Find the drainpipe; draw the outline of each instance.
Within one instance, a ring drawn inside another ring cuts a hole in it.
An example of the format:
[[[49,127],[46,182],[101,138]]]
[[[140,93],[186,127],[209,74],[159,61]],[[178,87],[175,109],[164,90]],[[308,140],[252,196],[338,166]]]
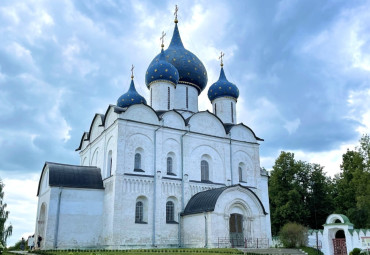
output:
[[[233,177],[232,162],[232,144],[231,137],[231,133],[229,134],[230,148],[230,165],[231,181],[231,185],[235,184],[233,182]]]
[[[179,220],[178,225],[178,247],[181,247],[182,246],[181,239],[181,228],[182,224],[181,219],[181,213],[178,213],[178,222]]]
[[[203,247],[207,248],[208,246],[208,233],[207,218],[207,214],[205,211],[204,215],[205,223],[205,246]]]
[[[60,208],[62,192],[63,188],[61,187],[59,187],[58,203],[57,208],[56,225],[54,236],[54,243],[53,245],[55,250],[57,248],[58,240],[59,220],[60,222]]]
[[[184,148],[183,141],[183,137],[190,132],[190,124],[188,125],[188,129],[181,137],[181,171],[182,189],[182,193],[181,206],[183,212],[184,210],[184,154],[183,152]]]
[[[154,185],[153,204],[153,219],[152,238],[152,246],[155,247],[155,243],[156,225],[156,204],[157,188],[156,190],[157,179],[156,160],[156,134],[159,129],[163,127],[163,120],[162,123],[154,132],[154,168],[153,166],[154,174]]]
[[[188,129],[181,137],[181,181],[182,183],[181,188],[182,186],[181,193],[181,210],[183,213],[184,209],[184,164],[183,141],[183,137],[190,132],[190,124],[188,125]],[[179,219],[178,217],[179,222],[178,227],[178,246],[180,247],[182,246],[181,239],[181,228],[182,226],[181,221],[181,217],[179,212]]]

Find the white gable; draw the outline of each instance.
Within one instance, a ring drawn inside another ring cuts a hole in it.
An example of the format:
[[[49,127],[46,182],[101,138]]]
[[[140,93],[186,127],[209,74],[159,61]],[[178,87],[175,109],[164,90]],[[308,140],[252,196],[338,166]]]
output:
[[[207,111],[203,112],[200,112],[195,114],[191,117],[190,118],[189,122],[191,131],[215,136],[224,137],[226,136],[225,129],[221,121],[216,117],[212,114]]]

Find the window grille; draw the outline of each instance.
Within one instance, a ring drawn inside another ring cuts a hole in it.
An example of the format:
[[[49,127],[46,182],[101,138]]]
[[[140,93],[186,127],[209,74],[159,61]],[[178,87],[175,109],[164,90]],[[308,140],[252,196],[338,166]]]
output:
[[[209,165],[207,161],[206,160],[202,160],[201,163],[201,181],[209,181]]]
[[[186,87],[186,107],[188,110],[188,87]]]
[[[135,156],[135,160],[134,169],[141,169],[141,155],[140,153],[136,153]]]
[[[170,108],[170,89],[168,86],[168,111]]]
[[[174,222],[174,203],[172,201],[168,201],[166,204],[166,222]]]
[[[173,172],[173,161],[172,157],[167,157],[167,174],[172,174]]]
[[[143,221],[143,202],[139,201],[136,203],[135,216],[135,222],[138,223],[142,223]]]

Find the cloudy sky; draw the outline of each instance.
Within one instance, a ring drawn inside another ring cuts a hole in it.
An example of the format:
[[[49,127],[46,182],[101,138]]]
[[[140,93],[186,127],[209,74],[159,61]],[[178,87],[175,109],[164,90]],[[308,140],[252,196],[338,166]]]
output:
[[[173,29],[173,13],[175,4],[179,5],[179,28],[185,47],[197,55],[201,59],[208,71],[208,87],[217,80],[219,72],[218,56],[220,51],[225,52],[225,71],[229,80],[238,86],[241,94],[237,106],[237,120],[250,126],[258,136],[266,139],[261,145],[261,166],[270,169],[281,150],[292,151],[300,159],[321,164],[331,176],[340,171],[341,154],[348,148],[353,148],[362,134],[370,132],[370,1],[360,1],[285,0],[279,1],[210,1],[128,1],[79,1],[75,0],[45,1],[34,0],[26,1],[1,0],[0,8],[0,176],[5,184],[5,197],[10,213],[9,221],[14,225],[14,232],[8,243],[12,245],[23,236],[32,233],[35,226],[38,178],[45,161],[79,164],[79,158],[76,152],[82,133],[88,129],[95,113],[104,113],[109,104],[115,104],[118,97],[129,88],[131,63],[135,65],[135,81],[138,92],[149,98],[144,82],[144,74],[149,63],[160,50],[159,38],[163,30],[168,34],[164,44],[168,45]],[[207,87],[199,99],[201,110],[211,109],[211,105],[206,96]]]

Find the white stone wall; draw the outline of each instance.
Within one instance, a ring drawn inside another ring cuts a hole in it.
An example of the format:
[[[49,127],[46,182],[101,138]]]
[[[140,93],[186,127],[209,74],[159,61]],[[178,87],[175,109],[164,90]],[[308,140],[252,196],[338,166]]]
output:
[[[97,134],[93,141],[83,147],[80,153],[82,163],[101,167],[105,190],[100,195],[102,209],[95,211],[95,215],[101,214],[101,231],[96,230],[94,236],[86,236],[84,243],[99,243],[101,247],[117,249],[124,247],[148,247],[154,244],[158,246],[177,246],[181,235],[183,243],[202,248],[206,240],[204,235],[205,227],[204,215],[184,217],[182,221],[178,216],[192,196],[199,192],[214,188],[240,183],[247,186],[253,186],[269,214],[267,183],[267,177],[261,176],[259,161],[259,147],[253,134],[247,127],[240,125],[233,127],[230,135],[226,134],[225,129],[219,119],[207,111],[193,114],[187,127],[183,116],[175,111],[164,113],[160,119],[150,107],[143,105],[133,105],[124,112],[117,114],[113,112],[113,107],[108,110],[104,128],[99,126],[99,117],[93,122],[92,133]],[[218,237],[228,235],[224,228],[228,223],[228,219],[224,212],[207,213],[208,246],[214,245]],[[256,216],[253,223],[255,237],[271,236],[269,216]],[[135,204],[139,200],[145,203],[145,224],[135,223]],[[173,201],[175,205],[175,221],[179,223],[166,223],[166,201]],[[202,183],[200,162],[204,159],[209,163],[209,175],[211,183]],[[141,171],[135,171],[134,166],[135,153],[141,153]],[[170,155],[173,161],[173,174],[167,174],[167,159]],[[112,176],[108,176],[109,151],[112,151]],[[241,163],[244,167],[243,182],[239,182],[238,168]],[[225,201],[231,200],[240,194],[226,196]],[[197,92],[194,87],[189,87],[189,99],[192,92]],[[178,85],[176,89],[182,88],[186,85]],[[195,106],[189,100],[189,105]],[[51,200],[56,202],[56,196]],[[51,214],[49,220],[54,220]]]
[[[99,243],[100,234],[102,229],[103,195],[103,190],[93,190],[65,188],[51,187],[44,193],[39,195],[38,212],[38,216],[35,233],[43,238],[41,246],[42,249],[54,249],[55,245],[60,249],[72,247],[96,247]],[[45,205],[46,211],[46,219],[44,228],[45,230],[41,232],[40,219],[40,211],[43,205]],[[58,206],[60,198],[59,217],[58,214]]]
[[[194,112],[198,112],[198,90],[194,87],[189,85],[181,84],[177,84],[175,94],[175,102],[174,109],[178,109],[187,110]],[[186,88],[188,88],[188,103],[186,106]]]
[[[150,104],[155,111],[171,110],[174,108],[175,96],[175,85],[171,83],[165,82],[156,82],[151,84],[150,89]],[[169,94],[168,92],[169,89]]]
[[[213,111],[213,113],[219,117],[224,123],[231,123],[233,124],[237,123],[236,116],[236,100],[230,97],[220,97],[212,101]]]

